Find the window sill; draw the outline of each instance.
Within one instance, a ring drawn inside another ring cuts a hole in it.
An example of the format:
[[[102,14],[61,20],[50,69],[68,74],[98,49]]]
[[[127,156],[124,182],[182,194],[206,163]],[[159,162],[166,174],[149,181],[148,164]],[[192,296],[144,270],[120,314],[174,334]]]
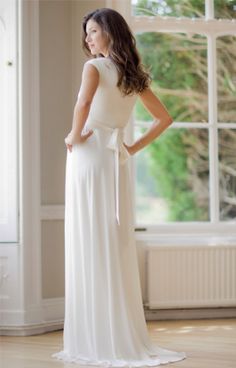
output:
[[[136,233],[136,241],[139,243],[143,243],[149,247],[158,247],[179,246],[183,247],[210,246],[215,247],[220,246],[220,247],[224,246],[235,247],[236,245],[236,234],[231,235],[221,234],[213,235],[215,234],[193,234],[195,233],[189,234],[161,234],[144,232],[142,233]]]

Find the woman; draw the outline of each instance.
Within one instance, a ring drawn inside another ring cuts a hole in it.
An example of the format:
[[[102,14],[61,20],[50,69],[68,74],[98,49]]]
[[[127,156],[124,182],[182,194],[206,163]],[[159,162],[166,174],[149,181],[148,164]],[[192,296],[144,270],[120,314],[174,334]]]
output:
[[[112,9],[105,8],[96,10],[83,18],[83,44],[86,51],[94,57],[85,63],[82,75],[82,83],[74,111],[72,129],[65,140],[67,148],[65,226],[66,290],[66,297],[64,332],[64,350],[53,355],[62,360],[81,364],[120,367],[127,366],[131,367],[154,366],[184,359],[185,354],[168,351],[155,346],[149,339],[143,310],[132,217],[131,188],[129,184],[127,159],[158,137],[173,122],[165,108],[149,88],[149,75],[143,70],[135,44],[135,40],[126,22],[121,15]],[[123,141],[123,131],[130,116],[138,96],[155,119],[149,130],[129,147]]]

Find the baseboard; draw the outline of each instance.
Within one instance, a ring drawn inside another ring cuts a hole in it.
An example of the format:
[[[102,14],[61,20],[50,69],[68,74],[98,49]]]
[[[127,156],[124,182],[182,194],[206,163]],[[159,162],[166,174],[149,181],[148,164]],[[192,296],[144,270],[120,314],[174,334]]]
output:
[[[6,325],[0,327],[0,335],[15,336],[25,336],[36,335],[63,329],[64,321],[64,298],[56,298],[52,299],[47,299],[42,302],[44,320],[40,323]],[[146,321],[171,320],[183,320],[206,319],[215,319],[236,318],[236,307],[209,308],[165,309],[152,310],[145,306],[144,310]]]
[[[60,330],[63,328],[63,320],[59,321],[49,322],[37,324],[24,325],[12,326],[7,326],[1,327],[0,332],[0,336],[29,336],[42,334],[53,331]]]
[[[176,320],[205,319],[236,318],[236,307],[209,308],[199,308],[177,309],[150,309],[146,307],[144,309],[146,321],[157,320]]]
[[[18,311],[12,311],[5,314],[5,319],[2,320],[9,321],[0,327],[0,335],[23,336],[35,335],[53,331],[59,330],[63,328],[64,320],[64,298],[52,298],[50,299],[43,299],[40,310],[40,317],[36,318],[35,319],[31,318],[30,322],[24,322],[28,316],[28,311],[24,312],[22,318],[22,312],[20,315]]]

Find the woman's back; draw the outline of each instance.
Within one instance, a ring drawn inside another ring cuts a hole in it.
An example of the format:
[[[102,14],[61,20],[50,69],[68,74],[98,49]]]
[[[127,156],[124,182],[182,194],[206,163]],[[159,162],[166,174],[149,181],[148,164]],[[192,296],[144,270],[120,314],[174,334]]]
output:
[[[102,124],[112,128],[123,128],[127,123],[129,119],[137,97],[137,94],[129,95],[124,96],[117,86],[118,74],[116,67],[110,58],[100,57],[101,58],[92,59],[86,62],[93,65],[99,71],[99,83],[93,99],[88,118],[88,123],[89,127],[93,126],[92,121],[97,121],[102,123]]]

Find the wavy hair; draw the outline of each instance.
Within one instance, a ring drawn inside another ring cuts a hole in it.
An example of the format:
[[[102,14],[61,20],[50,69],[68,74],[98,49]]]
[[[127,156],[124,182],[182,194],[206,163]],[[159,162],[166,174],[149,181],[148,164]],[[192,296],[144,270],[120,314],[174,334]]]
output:
[[[125,19],[115,10],[107,8],[100,8],[86,15],[83,19],[82,27],[83,29],[82,42],[83,48],[86,54],[91,56],[89,48],[86,42],[86,35],[87,37],[86,28],[87,22],[91,19],[95,21],[101,28],[103,33],[107,35],[109,42],[109,56],[115,64],[118,71],[118,80],[117,85],[124,95],[129,95],[135,93],[139,93],[148,88],[150,81],[150,76],[141,63],[140,57],[136,47],[136,41]]]

